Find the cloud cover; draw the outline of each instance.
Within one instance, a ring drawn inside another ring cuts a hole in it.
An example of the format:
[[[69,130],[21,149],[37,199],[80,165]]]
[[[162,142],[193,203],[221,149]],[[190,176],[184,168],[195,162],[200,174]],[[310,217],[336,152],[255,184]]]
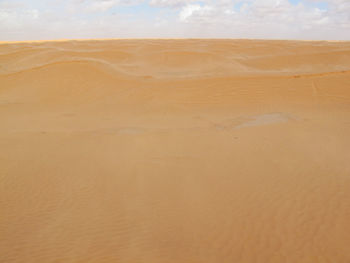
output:
[[[79,38],[164,38],[168,37],[183,38],[262,38],[281,39],[350,40],[350,0],[344,0],[204,0],[200,1],[192,0],[0,0],[0,40],[21,40],[44,39]]]

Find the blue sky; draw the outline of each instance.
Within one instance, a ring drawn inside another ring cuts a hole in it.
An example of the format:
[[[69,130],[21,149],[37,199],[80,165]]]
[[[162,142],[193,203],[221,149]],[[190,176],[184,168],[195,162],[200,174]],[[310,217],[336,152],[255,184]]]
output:
[[[0,40],[60,39],[65,38],[258,38],[281,39],[301,39],[350,40],[350,0],[203,0],[199,1],[193,0],[0,0]]]

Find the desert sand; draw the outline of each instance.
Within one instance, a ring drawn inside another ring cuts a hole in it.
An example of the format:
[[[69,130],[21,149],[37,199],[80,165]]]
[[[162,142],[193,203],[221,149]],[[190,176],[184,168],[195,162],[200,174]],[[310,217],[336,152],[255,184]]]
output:
[[[323,262],[350,263],[350,42],[267,41],[263,40],[151,40],[109,40],[30,42],[0,43],[0,262],[8,263],[71,262],[171,263],[282,262]]]

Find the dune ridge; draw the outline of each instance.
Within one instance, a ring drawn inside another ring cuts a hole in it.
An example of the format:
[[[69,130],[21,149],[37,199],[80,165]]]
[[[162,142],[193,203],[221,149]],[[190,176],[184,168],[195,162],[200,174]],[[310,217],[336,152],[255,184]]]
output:
[[[123,40],[48,41],[0,43],[0,262],[12,263],[49,262],[120,262],[125,263],[148,262],[161,263],[198,262],[329,262],[350,263],[350,163],[350,42],[334,42],[263,40],[157,39]]]
[[[136,45],[132,40],[124,40],[116,41],[117,44],[111,44],[106,50],[105,46],[114,42],[110,41],[78,42],[74,41],[60,42],[20,43],[7,52],[0,52],[3,63],[7,67],[1,67],[1,73],[12,72],[17,72],[18,68],[25,67],[21,70],[29,69],[42,60],[37,66],[43,66],[52,63],[77,60],[102,62],[115,68],[123,69],[124,74],[144,74],[159,77],[165,74],[164,68],[169,70],[164,77],[191,77],[191,75],[202,77],[207,74],[224,76],[255,75],[272,75],[289,74],[293,72],[299,72],[311,74],[344,71],[349,68],[348,41],[341,45],[337,45],[333,43],[321,44],[314,44],[311,51],[307,43],[290,41],[291,42],[270,41],[268,46],[264,45],[264,41],[240,41],[180,40],[176,41],[164,40],[159,43],[155,40],[149,40],[139,41],[140,45]],[[14,61],[14,53],[20,53],[21,57]],[[29,55],[23,54],[23,49],[28,49]],[[34,45],[34,50],[29,49]],[[5,60],[8,55],[9,61]]]

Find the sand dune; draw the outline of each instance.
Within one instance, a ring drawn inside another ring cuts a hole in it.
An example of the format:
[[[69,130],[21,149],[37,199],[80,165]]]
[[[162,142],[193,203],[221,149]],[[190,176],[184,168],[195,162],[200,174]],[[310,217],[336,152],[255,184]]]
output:
[[[350,42],[326,42],[243,40],[194,40],[103,40],[0,43],[0,262],[163,262],[329,262],[350,263]]]

